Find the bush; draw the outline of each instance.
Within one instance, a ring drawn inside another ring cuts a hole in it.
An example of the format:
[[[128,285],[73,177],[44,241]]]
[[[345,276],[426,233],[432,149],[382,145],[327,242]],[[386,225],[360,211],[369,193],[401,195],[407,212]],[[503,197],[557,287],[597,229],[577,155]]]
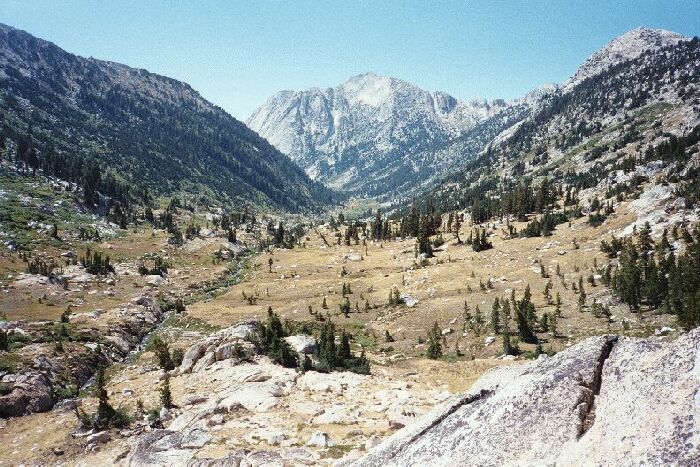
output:
[[[156,335],[149,343],[146,347],[146,350],[154,353],[158,361],[159,366],[166,371],[169,371],[175,368],[175,365],[171,356],[168,345],[163,339]]]
[[[0,331],[0,351],[5,351],[9,349],[9,340],[5,331],[1,330]]]
[[[180,366],[184,357],[184,350],[179,348],[174,350],[173,350],[171,354],[171,363],[172,363],[174,367],[176,367]]]
[[[56,397],[59,399],[69,399],[77,396],[79,392],[76,385],[68,385],[64,387],[60,387],[55,390]]]
[[[3,396],[8,394],[12,391],[13,387],[14,386],[10,383],[6,383],[0,382],[0,396]]]
[[[130,425],[134,418],[126,412],[126,410],[120,407],[114,410],[110,423],[110,425],[116,428],[124,428]]]

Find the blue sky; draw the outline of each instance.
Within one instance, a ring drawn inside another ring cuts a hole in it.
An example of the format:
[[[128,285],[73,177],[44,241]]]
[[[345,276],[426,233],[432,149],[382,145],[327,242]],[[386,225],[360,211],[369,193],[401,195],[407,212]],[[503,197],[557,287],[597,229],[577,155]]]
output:
[[[687,35],[700,35],[700,2],[667,0],[649,1],[533,1],[368,1],[171,1],[74,1],[0,0],[0,21],[53,42],[72,53],[120,62],[186,81],[206,97],[243,121],[276,90],[332,86],[366,70],[404,79],[430,90],[443,90],[459,98],[515,98],[546,82],[564,82],[584,59],[617,35],[639,26],[668,29]]]

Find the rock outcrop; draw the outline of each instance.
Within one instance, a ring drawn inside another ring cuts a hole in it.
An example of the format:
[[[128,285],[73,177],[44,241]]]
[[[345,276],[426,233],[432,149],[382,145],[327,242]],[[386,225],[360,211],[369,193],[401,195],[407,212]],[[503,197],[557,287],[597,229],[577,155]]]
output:
[[[83,385],[92,377],[102,358],[118,362],[128,356],[129,352],[137,347],[145,335],[152,331],[163,318],[163,313],[157,301],[151,295],[144,295],[133,298],[129,304],[100,313],[95,313],[96,317],[82,316],[71,316],[71,322],[94,323],[95,327],[102,326],[101,330],[95,330],[92,337],[102,343],[102,354],[98,355],[93,351],[97,346],[97,342],[81,343],[65,342],[66,351],[56,352],[54,342],[34,343],[23,347],[20,353],[24,361],[28,362],[16,374],[0,372],[0,381],[9,389],[6,394],[0,395],[0,418],[16,417],[33,413],[50,411],[57,400],[57,390],[71,384]],[[3,326],[15,332],[21,331],[20,327],[11,327],[14,323],[7,323]]]
[[[343,464],[356,466],[471,465],[696,465],[700,460],[700,405],[696,396],[700,387],[700,328],[671,342],[658,338],[640,339],[612,336],[590,338],[550,358],[542,358],[528,364],[502,367],[489,371],[466,393],[451,399],[446,404],[403,429],[358,459],[346,459]]]
[[[195,343],[186,351],[179,369],[180,373],[189,373],[201,371],[216,362],[235,357],[239,358],[252,355],[255,349],[249,338],[258,331],[259,322],[255,320],[248,320],[224,329],[205,339]]]

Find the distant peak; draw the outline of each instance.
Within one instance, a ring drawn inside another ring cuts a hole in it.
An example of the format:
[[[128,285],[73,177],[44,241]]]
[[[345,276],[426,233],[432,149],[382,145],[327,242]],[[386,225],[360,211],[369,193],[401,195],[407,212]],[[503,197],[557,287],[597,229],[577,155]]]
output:
[[[368,72],[358,74],[349,78],[350,79],[372,78],[375,78],[382,77],[376,73],[372,71],[368,71]]]
[[[654,29],[643,27],[637,27],[613,39],[590,56],[579,68],[571,79],[563,87],[567,91],[577,84],[590,77],[600,73],[606,69],[618,63],[636,58],[649,50],[654,50],[691,39],[675,32],[662,29]]]
[[[649,28],[639,26],[641,27],[634,28],[619,36],[618,35],[618,39],[629,37],[652,36],[662,36],[684,38],[686,37],[681,35],[670,30]]]
[[[345,81],[345,83],[372,83],[380,81],[392,81],[396,79],[371,72],[368,72],[352,76]]]

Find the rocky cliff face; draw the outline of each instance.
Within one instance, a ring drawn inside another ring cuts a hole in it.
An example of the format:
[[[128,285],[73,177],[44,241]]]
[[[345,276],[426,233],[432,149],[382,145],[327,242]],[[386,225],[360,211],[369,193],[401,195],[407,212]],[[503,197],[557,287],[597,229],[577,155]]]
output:
[[[274,95],[249,118],[248,125],[303,167],[311,177],[347,191],[377,193],[384,193],[409,180],[418,180],[416,167],[423,165],[422,152],[436,144],[442,144],[463,134],[475,125],[508,107],[504,101],[487,102],[483,100],[461,101],[443,92],[430,92],[398,79],[369,73],[353,77],[344,83],[333,88],[298,91],[282,91]],[[378,178],[385,178],[377,187],[370,183]],[[433,172],[440,172],[442,167],[432,167]]]
[[[655,338],[643,339],[609,336],[591,338],[551,358],[543,358],[528,364],[494,369],[482,377],[469,392],[453,399],[415,423],[403,429],[359,459],[345,461],[345,465],[361,466],[476,465],[693,465],[700,461],[700,407],[696,398],[700,380],[700,330],[696,329],[671,343]]]

